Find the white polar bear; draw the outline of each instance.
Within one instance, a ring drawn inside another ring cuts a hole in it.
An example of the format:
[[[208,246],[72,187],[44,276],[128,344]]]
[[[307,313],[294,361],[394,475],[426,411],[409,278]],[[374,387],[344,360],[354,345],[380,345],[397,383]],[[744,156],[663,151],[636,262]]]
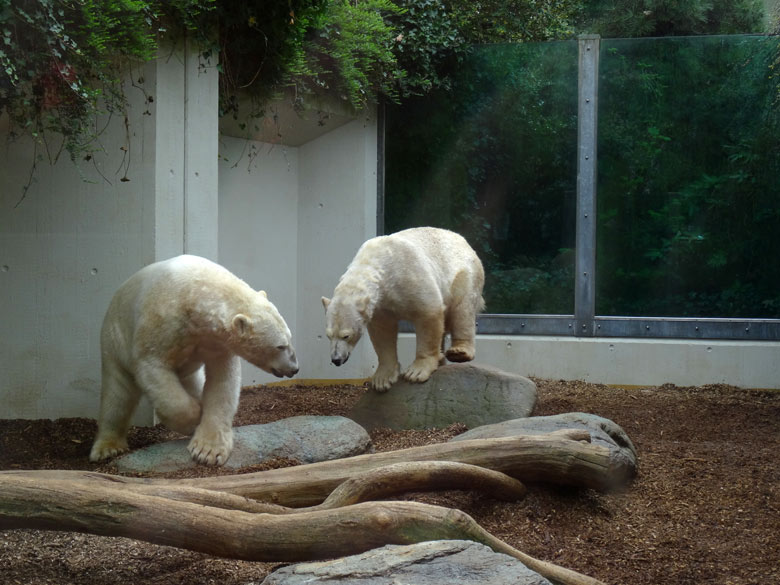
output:
[[[163,424],[175,431],[192,436],[188,449],[194,460],[211,465],[225,464],[233,448],[232,420],[237,409],[240,391],[240,356],[260,368],[279,377],[296,375],[298,368],[289,328],[264,291],[257,292],[222,266],[197,256],[183,255],[144,267],[124,283],[115,294],[105,316],[101,334],[102,382],[98,432],[89,457],[92,462],[112,457],[128,449],[127,434],[131,418],[142,394],[149,398]]]
[[[332,300],[322,296],[326,314],[326,333],[331,343],[331,362],[338,366],[346,362],[366,327],[378,358],[378,366],[371,380],[374,390],[385,391],[398,379],[400,368],[397,356],[398,321],[402,319],[411,321],[416,328],[416,359],[402,375],[409,381],[424,383],[443,361],[444,337],[448,332],[451,336],[451,346],[446,352],[447,359],[454,362],[471,361],[475,356],[476,314],[484,308],[483,296],[484,272],[480,259],[462,236],[444,229],[424,227],[404,230],[391,235],[372,238],[363,244],[336,286]]]

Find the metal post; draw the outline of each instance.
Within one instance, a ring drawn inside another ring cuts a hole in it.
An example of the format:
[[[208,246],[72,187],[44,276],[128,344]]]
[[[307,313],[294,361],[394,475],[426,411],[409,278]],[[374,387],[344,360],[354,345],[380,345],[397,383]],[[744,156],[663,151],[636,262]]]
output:
[[[596,224],[597,138],[599,36],[595,35],[581,35],[578,40],[579,50],[578,107],[577,216],[576,220],[575,301],[576,336],[594,336],[595,300]]]

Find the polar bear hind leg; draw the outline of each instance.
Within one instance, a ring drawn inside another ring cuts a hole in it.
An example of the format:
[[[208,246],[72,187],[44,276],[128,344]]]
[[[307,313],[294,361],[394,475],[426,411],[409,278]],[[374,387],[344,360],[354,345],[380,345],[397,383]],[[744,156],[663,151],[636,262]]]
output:
[[[223,465],[228,459],[233,449],[233,437],[232,422],[238,406],[240,391],[240,359],[236,356],[231,355],[210,360],[205,367],[205,384],[202,397],[202,413],[200,423],[197,427],[188,446],[192,458],[201,463],[209,465]]]
[[[183,435],[191,435],[200,421],[201,415],[201,403],[185,389],[176,373],[168,367],[156,360],[148,359],[140,362],[137,367],[136,380],[150,400],[160,421],[168,428]]]
[[[113,364],[104,363],[103,368],[100,410],[98,421],[98,431],[89,456],[90,461],[95,462],[114,457],[128,450],[127,436],[131,419],[140,399],[141,391],[132,377],[125,371]]]
[[[447,313],[446,320],[446,327],[451,336],[451,346],[445,353],[446,358],[452,362],[465,362],[472,361],[475,357],[476,316],[481,304],[481,298],[478,293],[474,292],[465,272],[461,271],[456,277],[452,285],[453,302]]]

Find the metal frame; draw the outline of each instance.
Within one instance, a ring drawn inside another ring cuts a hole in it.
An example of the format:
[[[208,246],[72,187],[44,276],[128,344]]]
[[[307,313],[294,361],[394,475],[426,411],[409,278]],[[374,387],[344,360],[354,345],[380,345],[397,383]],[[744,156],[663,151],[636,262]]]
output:
[[[596,253],[598,82],[600,37],[596,35],[582,35],[578,38],[579,54],[578,94],[578,138],[575,279],[575,315],[485,314],[478,316],[477,333],[492,335],[543,335],[594,338],[632,338],[699,339],[753,341],[780,341],[780,319],[696,318],[601,316],[595,315]],[[384,233],[384,213],[385,191],[384,178],[385,112],[381,104],[378,109],[378,169],[377,234]],[[414,331],[411,323],[401,322],[399,329],[405,332]]]

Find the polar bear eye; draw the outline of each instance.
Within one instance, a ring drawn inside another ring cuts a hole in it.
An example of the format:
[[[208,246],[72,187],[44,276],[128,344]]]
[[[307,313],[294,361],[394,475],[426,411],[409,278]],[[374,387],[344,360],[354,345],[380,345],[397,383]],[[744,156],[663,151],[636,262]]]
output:
[[[282,351],[286,350],[288,346],[286,345],[280,345],[276,347],[277,350]]]

